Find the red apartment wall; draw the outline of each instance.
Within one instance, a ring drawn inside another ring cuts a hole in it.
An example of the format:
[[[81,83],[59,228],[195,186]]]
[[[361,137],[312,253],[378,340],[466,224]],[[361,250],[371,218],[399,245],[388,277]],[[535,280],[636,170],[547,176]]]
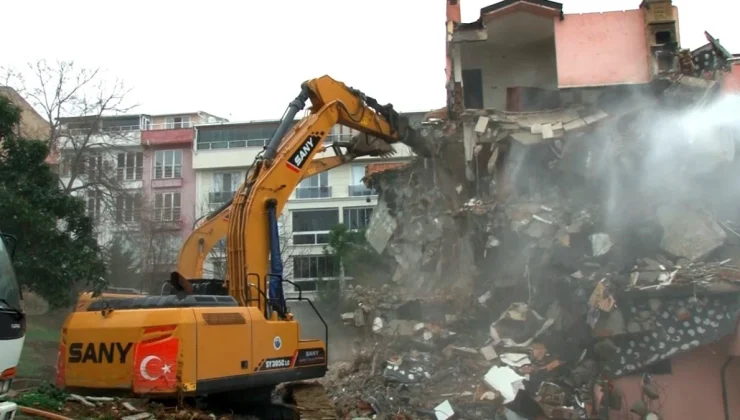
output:
[[[731,68],[731,72],[724,74],[722,84],[723,82],[722,90],[727,93],[731,93],[740,94],[740,63],[733,63]]]
[[[192,231],[192,227],[195,220],[195,171],[193,168],[193,161],[192,144],[180,143],[181,144],[161,145],[147,147],[144,152],[144,166],[143,170],[144,192],[150,202],[151,202],[155,193],[162,192],[167,192],[172,191],[181,193],[181,223],[180,234],[184,238]],[[182,177],[178,179],[156,180],[153,179],[153,167],[154,155],[156,150],[182,150],[183,154],[182,167]],[[178,130],[161,130],[161,132],[172,131],[180,131]]]
[[[560,88],[611,85],[616,84],[642,84],[650,81],[650,68],[645,25],[642,10],[629,10],[613,12],[580,14],[567,14],[564,20],[555,17],[554,27],[557,61],[558,84]]]
[[[660,389],[660,399],[652,403],[651,407],[660,413],[663,419],[672,420],[721,420],[725,418],[722,399],[721,380],[721,369],[728,358],[729,350],[734,347],[733,341],[739,338],[730,336],[718,342],[701,347],[672,359],[672,375],[652,375]],[[640,399],[640,376],[631,376],[618,379],[615,384],[624,393],[623,410],[610,412],[609,420],[630,420],[637,417],[628,413],[632,404]],[[728,399],[731,419],[740,419],[740,357],[736,357],[727,370],[726,374]]]

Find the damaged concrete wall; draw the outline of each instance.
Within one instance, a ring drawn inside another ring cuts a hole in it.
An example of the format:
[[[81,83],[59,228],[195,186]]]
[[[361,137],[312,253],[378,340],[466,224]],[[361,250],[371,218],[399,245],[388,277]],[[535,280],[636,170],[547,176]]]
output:
[[[419,159],[401,169],[382,172],[372,176],[372,184],[380,193],[378,206],[373,215],[366,238],[377,251],[386,251],[396,259],[398,267],[392,281],[411,296],[416,296],[422,290],[425,296],[442,295],[455,291],[455,296],[465,296],[470,292],[475,274],[472,240],[464,219],[457,216],[467,197],[464,175],[460,168],[463,151],[462,144],[449,143],[433,158]],[[396,222],[403,220],[401,226]]]
[[[725,419],[722,395],[721,369],[728,359],[727,349],[731,337],[678,356],[671,360],[671,372],[652,376],[660,390],[658,399],[650,403],[661,406],[661,414],[664,419],[686,420],[705,419]],[[740,399],[735,396],[740,395],[740,363],[732,363],[726,371],[728,401],[731,417],[740,415]],[[640,374],[618,379],[615,383],[622,392],[628,409],[633,403],[641,400],[643,394],[642,379]],[[635,418],[622,411],[611,410],[609,418],[615,420]]]
[[[557,53],[557,68],[558,84],[560,88],[595,86],[618,84],[635,84],[648,83],[651,79],[649,58],[650,54],[647,48],[645,24],[642,9],[600,13],[568,14],[564,20],[555,22],[555,41]]]
[[[380,292],[358,291],[359,312],[346,316],[382,337],[402,337],[404,344],[386,349],[396,354],[379,369],[369,369],[389,380],[422,387],[435,401],[413,399],[427,411],[448,398],[453,409],[479,419],[504,406],[527,419],[539,413],[566,419],[595,413],[601,396],[592,392],[597,385],[614,388],[629,399],[609,397],[610,407],[624,413],[635,400],[629,378],[664,360],[674,361],[680,379],[692,374],[705,347],[734,332],[740,307],[740,181],[740,161],[735,155],[740,129],[734,114],[740,99],[717,97],[715,84],[681,76],[669,88],[648,93],[607,96],[603,107],[577,102],[565,109],[536,113],[510,113],[487,110],[465,112],[459,119],[427,125],[421,133],[438,147],[432,158],[418,159],[404,168],[375,173],[371,177],[388,212],[377,212],[367,233],[376,248],[395,257],[399,268]],[[646,408],[666,417],[665,404],[691,389],[666,382],[667,401]],[[371,409],[374,413],[397,411],[403,403],[396,399]],[[694,411],[718,405],[717,398],[694,403]],[[699,378],[716,386],[718,371]],[[413,299],[416,310],[407,309]]]
[[[740,93],[740,62],[736,62],[731,64],[730,71],[723,76],[723,91],[730,93]]]
[[[553,38],[549,38],[532,44],[506,48],[498,44],[478,42],[457,44],[460,49],[461,66],[463,70],[474,69],[481,69],[483,86],[483,108],[498,109],[506,109],[507,103],[507,88],[516,86],[541,88],[546,89],[556,89],[558,84],[558,76],[556,68],[556,61],[555,44]]]

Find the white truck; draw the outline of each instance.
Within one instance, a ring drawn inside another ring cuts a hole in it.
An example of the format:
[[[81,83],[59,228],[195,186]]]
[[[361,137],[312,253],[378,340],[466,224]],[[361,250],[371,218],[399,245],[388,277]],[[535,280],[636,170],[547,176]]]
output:
[[[19,361],[25,337],[26,325],[26,318],[21,306],[21,293],[12,264],[12,256],[16,241],[14,236],[0,233],[2,237],[0,241],[0,420],[12,420],[17,410],[17,404],[4,400],[10,389],[11,383],[16,374]]]

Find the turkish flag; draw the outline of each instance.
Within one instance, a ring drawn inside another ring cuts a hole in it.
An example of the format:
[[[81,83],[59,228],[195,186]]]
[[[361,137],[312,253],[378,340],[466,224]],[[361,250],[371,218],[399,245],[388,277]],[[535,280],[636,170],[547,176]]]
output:
[[[179,346],[179,339],[176,337],[170,337],[165,339],[151,342],[142,342],[137,344],[134,355],[133,378],[133,392],[140,393],[175,391],[177,379],[177,366]]]

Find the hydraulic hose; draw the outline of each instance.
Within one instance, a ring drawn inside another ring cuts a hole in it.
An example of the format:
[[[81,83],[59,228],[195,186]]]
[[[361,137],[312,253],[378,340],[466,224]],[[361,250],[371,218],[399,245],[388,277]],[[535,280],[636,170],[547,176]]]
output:
[[[55,413],[37,409],[23,406],[18,406],[19,411],[23,413],[40,417],[52,420],[74,420],[74,419],[60,415]]]

